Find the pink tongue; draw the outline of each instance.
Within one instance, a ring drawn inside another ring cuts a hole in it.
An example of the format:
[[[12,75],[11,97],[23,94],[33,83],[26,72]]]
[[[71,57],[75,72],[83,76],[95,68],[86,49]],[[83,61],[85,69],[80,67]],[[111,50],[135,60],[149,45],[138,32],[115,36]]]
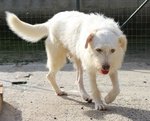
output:
[[[101,73],[104,74],[108,74],[109,71],[107,70],[101,70]]]

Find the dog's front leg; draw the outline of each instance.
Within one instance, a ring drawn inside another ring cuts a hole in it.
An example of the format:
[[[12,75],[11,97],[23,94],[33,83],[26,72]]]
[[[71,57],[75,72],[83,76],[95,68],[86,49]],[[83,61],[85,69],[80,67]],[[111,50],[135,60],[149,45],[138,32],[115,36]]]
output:
[[[118,73],[116,72],[111,74],[110,75],[110,80],[111,78],[113,88],[111,90],[105,98],[105,102],[108,104],[114,101],[119,93],[120,93],[119,85],[118,78]]]
[[[105,106],[102,101],[101,98],[101,94],[97,86],[96,81],[96,73],[92,72],[89,72],[90,82],[90,83],[92,94],[93,101],[95,102],[95,109],[98,110],[105,110]]]

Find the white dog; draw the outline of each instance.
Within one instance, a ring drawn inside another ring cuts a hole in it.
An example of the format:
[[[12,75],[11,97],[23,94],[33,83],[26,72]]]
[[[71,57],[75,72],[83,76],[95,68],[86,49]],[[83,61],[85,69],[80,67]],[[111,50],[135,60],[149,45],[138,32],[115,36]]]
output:
[[[125,52],[126,51],[127,41],[126,37],[120,29],[118,25],[114,20],[99,14],[86,14],[79,12],[75,11],[67,12],[61,12],[57,14],[47,22],[40,24],[31,25],[22,21],[16,16],[12,13],[6,12],[8,25],[12,31],[25,40],[31,42],[35,42],[39,41],[42,37],[47,37],[45,44],[46,48],[47,56],[47,66],[49,70],[47,77],[50,81],[52,86],[57,94],[57,95],[61,96],[67,94],[61,90],[56,83],[55,76],[59,69],[64,65],[66,60],[66,56],[71,56],[77,68],[77,78],[79,90],[83,99],[91,103],[91,98],[87,93],[84,87],[83,82],[83,69],[85,69],[89,75],[90,80],[90,84],[92,92],[92,98],[95,103],[95,108],[98,110],[104,110],[105,107],[101,99],[101,95],[99,90],[96,84],[96,73],[104,74],[108,74],[112,82],[112,89],[105,98],[105,102],[108,104],[115,100],[116,96],[118,95],[120,91],[119,87],[117,71],[120,67],[122,63]]]

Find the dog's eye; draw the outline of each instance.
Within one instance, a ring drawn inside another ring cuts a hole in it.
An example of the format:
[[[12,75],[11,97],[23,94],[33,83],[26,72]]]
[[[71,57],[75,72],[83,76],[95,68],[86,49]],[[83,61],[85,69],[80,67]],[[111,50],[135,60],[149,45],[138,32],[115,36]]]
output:
[[[111,49],[111,53],[114,53],[115,51],[115,49]]]
[[[102,52],[102,49],[98,48],[95,50],[100,53]]]

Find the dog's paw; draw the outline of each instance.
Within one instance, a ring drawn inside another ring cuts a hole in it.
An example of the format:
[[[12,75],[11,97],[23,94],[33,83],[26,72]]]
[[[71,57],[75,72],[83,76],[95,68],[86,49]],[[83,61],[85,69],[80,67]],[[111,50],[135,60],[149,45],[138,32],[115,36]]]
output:
[[[89,103],[92,103],[92,101],[91,97],[87,94],[81,94],[81,97],[86,101]]]
[[[110,96],[108,94],[105,98],[105,103],[108,104],[112,102],[113,102],[114,99]]]
[[[84,100],[88,102],[88,103],[92,103],[92,99],[91,98],[88,98]]]
[[[61,91],[56,94],[59,96],[67,96],[67,93],[63,91]]]
[[[119,93],[121,91],[119,90],[115,91],[113,90],[109,93],[108,94],[105,98],[105,103],[108,104],[114,101]]]
[[[105,105],[101,102],[97,103],[95,103],[95,109],[98,110],[105,111],[106,109]]]

